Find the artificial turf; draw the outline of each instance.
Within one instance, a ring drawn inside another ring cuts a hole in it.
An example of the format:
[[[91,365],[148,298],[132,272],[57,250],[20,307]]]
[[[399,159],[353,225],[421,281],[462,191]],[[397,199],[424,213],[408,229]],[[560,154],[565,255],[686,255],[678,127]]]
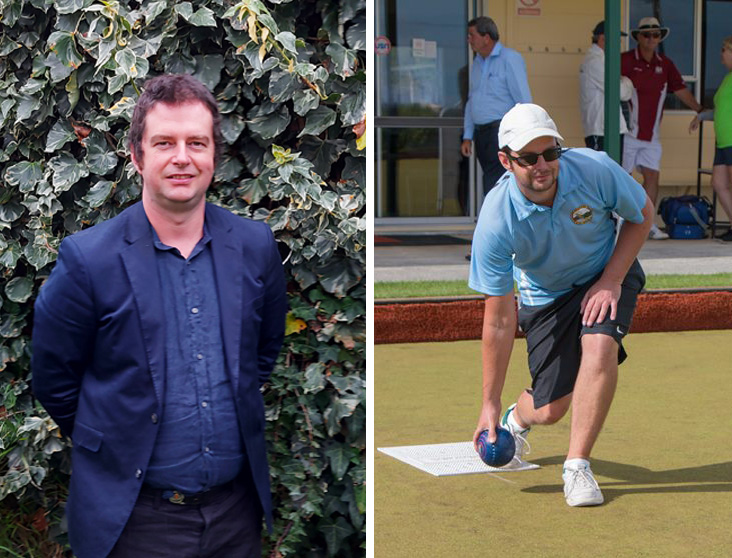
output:
[[[592,466],[607,502],[598,508],[568,508],[563,499],[561,469],[569,438],[569,415],[556,425],[534,428],[529,437],[533,452],[526,459],[543,467],[528,472],[435,477],[378,452],[374,452],[374,555],[380,558],[422,556],[439,557],[509,556],[513,558],[568,557],[732,557],[732,536],[729,529],[732,489],[732,452],[729,441],[732,410],[729,399],[732,365],[729,360],[732,330],[633,334],[624,341],[630,357],[620,368],[619,385],[611,411],[593,453]],[[377,345],[374,349],[374,434],[376,447],[463,441],[471,439],[479,413],[481,381],[479,340],[462,342]],[[524,341],[519,339],[515,344],[503,396],[504,407],[513,402],[528,380]]]

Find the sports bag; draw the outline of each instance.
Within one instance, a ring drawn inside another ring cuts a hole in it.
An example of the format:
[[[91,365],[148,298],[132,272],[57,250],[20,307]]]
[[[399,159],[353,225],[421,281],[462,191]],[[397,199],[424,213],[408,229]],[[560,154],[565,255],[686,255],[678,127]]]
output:
[[[666,225],[666,230],[670,237],[676,239],[700,239],[706,237],[710,227],[712,212],[712,206],[707,198],[693,195],[686,195],[678,197],[666,197],[661,200],[658,211]]]

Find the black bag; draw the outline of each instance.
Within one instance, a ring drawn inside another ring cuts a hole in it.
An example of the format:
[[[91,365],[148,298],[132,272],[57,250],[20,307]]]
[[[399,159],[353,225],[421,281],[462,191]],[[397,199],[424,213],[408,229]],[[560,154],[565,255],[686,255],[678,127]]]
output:
[[[670,238],[679,239],[698,239],[705,238],[710,228],[712,213],[712,205],[707,198],[693,195],[686,195],[679,197],[666,197],[661,200],[658,211],[666,225],[666,230]]]

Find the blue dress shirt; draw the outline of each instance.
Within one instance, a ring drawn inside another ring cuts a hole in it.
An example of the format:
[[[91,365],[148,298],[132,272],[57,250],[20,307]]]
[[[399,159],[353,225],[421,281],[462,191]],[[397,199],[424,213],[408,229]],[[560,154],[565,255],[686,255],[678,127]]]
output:
[[[473,61],[470,91],[464,114],[464,126],[463,139],[473,139],[474,126],[489,123],[499,120],[517,103],[531,103],[532,99],[528,83],[525,63],[520,53],[497,42],[486,59],[477,53]]]
[[[208,230],[204,227],[204,235],[186,260],[176,248],[164,245],[153,230],[156,257],[161,284],[165,317],[165,336],[166,376],[163,410],[153,453],[145,478],[146,483],[154,487],[192,493],[204,491],[232,480],[239,474],[245,459],[231,384],[226,370],[221,332],[218,294],[215,281]]]

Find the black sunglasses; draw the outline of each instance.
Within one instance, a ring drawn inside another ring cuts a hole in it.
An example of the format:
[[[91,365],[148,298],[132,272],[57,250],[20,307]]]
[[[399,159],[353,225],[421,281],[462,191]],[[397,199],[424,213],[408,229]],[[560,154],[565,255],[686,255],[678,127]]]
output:
[[[545,162],[551,162],[559,159],[562,153],[562,148],[558,146],[550,148],[541,153],[530,153],[518,156],[514,156],[507,152],[506,154],[508,158],[523,167],[527,167],[535,165],[537,163],[539,156],[543,157]]]
[[[645,38],[652,38],[657,39],[661,37],[661,33],[659,32],[643,32],[639,34]]]

